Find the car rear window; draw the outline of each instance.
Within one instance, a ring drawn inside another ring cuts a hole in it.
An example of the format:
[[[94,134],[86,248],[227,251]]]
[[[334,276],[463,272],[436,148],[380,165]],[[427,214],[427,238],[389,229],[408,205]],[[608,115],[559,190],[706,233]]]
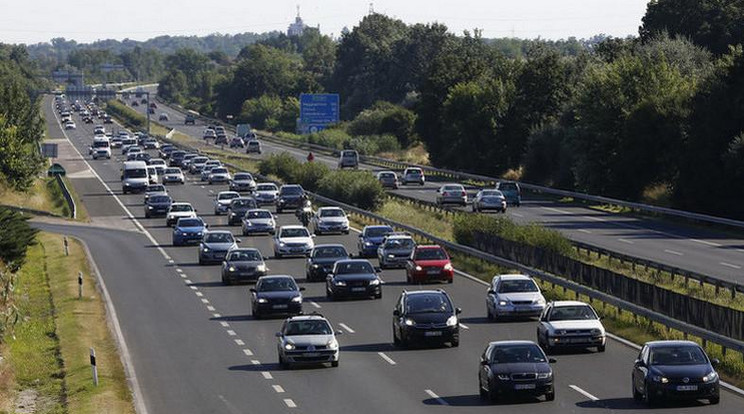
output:
[[[338,263],[337,261],[335,270],[336,274],[365,274],[374,273],[374,269],[370,263],[366,262],[346,262]]]
[[[177,222],[180,227],[201,227],[203,226],[203,222],[201,220],[197,219],[181,219]]]
[[[385,235],[386,234],[393,232],[393,229],[388,227],[369,227],[364,230],[364,235],[368,237],[380,237]]]
[[[214,243],[229,243],[234,241],[232,234],[228,233],[208,233],[204,240],[205,242]]]

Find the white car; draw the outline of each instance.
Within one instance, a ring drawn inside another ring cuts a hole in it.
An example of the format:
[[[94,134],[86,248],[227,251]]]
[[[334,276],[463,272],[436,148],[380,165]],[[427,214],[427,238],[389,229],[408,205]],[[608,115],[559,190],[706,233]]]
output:
[[[148,161],[147,162],[148,166],[152,166],[156,168],[158,175],[160,176],[164,175],[167,166],[166,161],[160,158],[152,158]]]
[[[488,320],[495,320],[501,317],[533,317],[541,315],[546,306],[546,302],[536,282],[529,275],[515,274],[495,275],[488,289],[486,302]]]
[[[261,209],[250,209],[244,215],[242,221],[242,234],[246,236],[257,233],[267,233],[273,235],[276,231],[276,222],[274,216],[269,210]]]
[[[273,183],[257,183],[253,195],[259,205],[271,204],[272,205],[276,202],[277,196],[278,198],[279,188]]]
[[[157,168],[153,166],[147,166],[148,179],[149,179],[150,184],[158,184],[159,182],[159,176],[157,172]]]
[[[197,216],[196,211],[190,203],[182,202],[178,202],[172,204],[166,216],[166,226],[172,226],[181,218],[196,218]]]
[[[74,121],[70,120],[69,119],[66,123],[65,121],[64,128],[67,130],[76,129],[76,125]]]
[[[321,315],[312,314],[289,317],[282,325],[281,331],[277,333],[277,345],[278,359],[281,366],[288,368],[295,364],[317,364],[330,363],[332,367],[339,367],[339,345],[335,337],[343,332],[333,330],[332,325]]]
[[[101,158],[111,159],[111,147],[109,139],[106,136],[93,138],[94,140],[89,152],[91,153],[93,159],[96,160]]]
[[[595,347],[598,352],[604,352],[606,345],[606,332],[596,311],[587,303],[576,301],[557,301],[548,303],[540,318],[537,333],[537,343],[548,353],[557,348],[584,348]]]
[[[227,212],[231,203],[233,199],[241,197],[239,193],[234,191],[223,191],[218,193],[214,201],[214,214],[219,215]]]
[[[165,184],[177,183],[184,184],[185,182],[185,178],[183,173],[180,168],[174,167],[166,168],[162,179],[162,183]]]
[[[349,234],[349,221],[343,209],[336,207],[322,207],[317,210],[311,221],[314,230],[314,234],[319,235],[325,233],[340,233]]]
[[[298,225],[290,225],[286,226],[281,226],[276,233],[273,239],[273,246],[275,258],[280,258],[284,256],[307,256],[314,247],[314,235],[311,235],[306,227]]]
[[[237,191],[253,191],[256,187],[256,183],[253,177],[250,173],[238,172],[232,178],[229,184],[230,190]]]
[[[227,168],[223,167],[216,167],[211,169],[208,179],[209,184],[226,183],[231,180],[232,177]]]

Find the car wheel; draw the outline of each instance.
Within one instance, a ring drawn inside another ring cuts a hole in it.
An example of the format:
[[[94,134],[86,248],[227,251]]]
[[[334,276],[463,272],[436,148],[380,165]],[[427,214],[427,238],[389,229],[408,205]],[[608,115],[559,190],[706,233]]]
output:
[[[487,319],[489,322],[493,322],[494,321],[494,317],[491,311],[489,306],[487,304]]]
[[[472,212],[474,213],[478,212],[477,211],[475,204],[473,204],[472,207]]]
[[[555,393],[554,388],[551,387],[551,390],[545,394],[545,400],[548,401],[554,401],[555,399]]]
[[[223,276],[222,278],[222,282],[224,285],[228,285],[229,286],[231,284],[230,281]]]
[[[331,364],[332,367],[338,367],[339,365],[339,361],[332,361]]]
[[[448,279],[447,282],[447,283],[452,284],[454,280],[454,278],[450,278],[452,279]]]
[[[377,294],[375,295],[375,299],[382,299],[382,293]]]
[[[486,399],[488,395],[488,392],[481,386],[480,379],[480,374],[478,377],[478,383],[479,395],[481,399]]]
[[[656,401],[656,400],[651,394],[648,389],[647,383],[644,387],[643,400],[646,405],[650,406],[655,405]]]
[[[499,399],[498,393],[496,392],[495,388],[492,383],[489,379],[488,385],[488,389],[487,393],[489,401],[493,402],[497,402]]]
[[[277,214],[281,214],[282,213],[282,209],[280,208],[276,208],[276,210]]]
[[[282,367],[284,369],[288,369],[289,367],[289,365],[282,356],[280,353],[278,356],[278,362],[281,368]]]
[[[711,405],[715,405],[719,404],[720,400],[720,396],[716,396],[709,399],[709,402]]]
[[[199,258],[199,262],[198,260],[199,265],[204,265],[204,262],[202,258],[200,256]]]
[[[543,349],[547,355],[554,353],[553,352],[553,348],[549,343],[549,339],[546,334],[544,341]]]
[[[459,339],[459,338],[452,341],[451,342],[451,346],[454,347],[459,347],[459,343],[460,343]]]
[[[281,259],[282,257],[281,253],[277,252],[275,252],[275,258],[277,259]]]
[[[643,395],[636,389],[634,381],[634,379],[631,375],[632,398],[633,396],[634,401],[639,402],[643,401]]]
[[[395,333],[395,329],[393,327],[393,345],[397,347],[400,347],[401,345],[400,339],[398,337]]]
[[[606,346],[607,345],[601,345],[597,347],[597,351],[600,352],[605,352]]]

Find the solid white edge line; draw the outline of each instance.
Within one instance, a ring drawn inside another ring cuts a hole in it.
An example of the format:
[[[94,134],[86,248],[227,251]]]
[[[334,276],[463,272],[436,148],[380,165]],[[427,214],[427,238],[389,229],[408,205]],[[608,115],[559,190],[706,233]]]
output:
[[[597,401],[600,399],[575,385],[569,385],[570,388],[593,401]]]
[[[391,365],[396,365],[396,362],[391,358],[384,353],[382,352],[378,352],[378,354],[380,357]]]
[[[440,397],[430,389],[425,389],[427,390],[424,390],[430,397],[434,399],[441,405],[445,406],[449,406],[449,403]]]

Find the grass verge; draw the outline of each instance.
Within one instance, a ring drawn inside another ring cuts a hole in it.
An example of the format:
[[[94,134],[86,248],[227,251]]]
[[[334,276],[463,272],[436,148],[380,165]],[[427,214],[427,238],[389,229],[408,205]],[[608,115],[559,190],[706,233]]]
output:
[[[50,177],[45,177],[36,179],[31,187],[26,191],[16,191],[0,183],[0,204],[37,210],[45,211],[65,217],[70,217],[71,213],[61,189],[54,178]],[[70,191],[76,203],[78,220],[83,221],[87,221],[88,216],[86,211],[70,182],[67,178],[63,178],[67,187]]]

